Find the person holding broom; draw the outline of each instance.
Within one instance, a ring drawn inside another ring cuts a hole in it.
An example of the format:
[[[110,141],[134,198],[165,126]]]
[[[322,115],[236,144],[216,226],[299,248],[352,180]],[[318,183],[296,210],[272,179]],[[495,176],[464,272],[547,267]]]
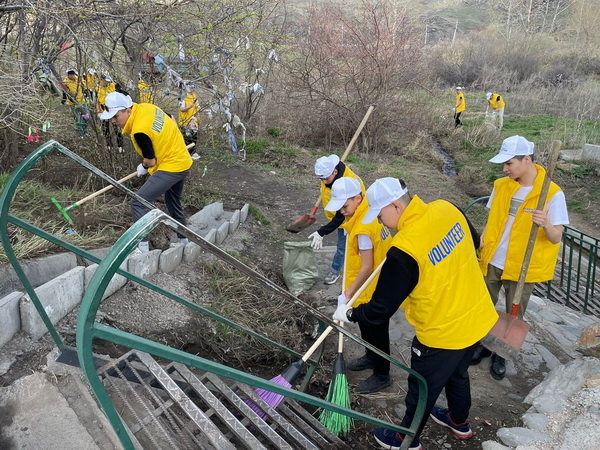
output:
[[[504,289],[506,301],[506,312],[510,313],[532,224],[536,223],[540,228],[534,245],[534,249],[523,289],[518,316],[523,319],[535,283],[551,280],[554,276],[564,225],[568,224],[569,220],[564,193],[554,182],[550,182],[545,211],[536,209],[546,172],[544,168],[534,163],[534,143],[517,134],[503,141],[499,154],[492,158],[490,162],[503,165],[503,172],[508,176],[496,180],[490,197],[487,204],[489,211],[488,219],[482,237],[482,244],[480,250],[480,266],[494,304],[498,301],[500,289]],[[506,371],[505,359],[493,353],[490,371],[493,378],[500,380],[504,378]],[[474,366],[491,353],[480,344],[476,349],[472,362]]]
[[[463,213],[454,205],[444,200],[425,203],[416,195],[412,196],[403,181],[395,178],[381,178],[368,188],[366,195],[370,207],[362,223],[370,223],[377,218],[395,234],[383,265],[376,288],[370,301],[356,307],[340,304],[333,315],[334,320],[363,323],[376,327],[385,324],[401,305],[405,308],[406,319],[416,328],[411,347],[411,368],[424,378],[428,387],[425,410],[435,422],[449,428],[459,439],[469,439],[473,433],[467,421],[471,404],[468,370],[477,342],[485,336],[499,318],[478,267],[476,251],[480,237]],[[411,374],[408,379],[408,391],[405,399],[406,411],[400,425],[407,428],[411,425],[418,402],[418,382]],[[385,428],[374,429],[375,440],[385,449],[400,449],[405,435]],[[429,417],[424,416],[410,445],[410,449],[423,449],[418,438]],[[444,388],[449,408],[434,406],[441,390]]]
[[[135,150],[143,159],[137,168],[138,176],[151,175],[137,192],[138,195],[149,202],[153,202],[164,193],[167,209],[173,219],[185,225],[185,214],[180,201],[186,179],[193,162],[177,124],[155,105],[146,103],[133,103],[131,97],[119,92],[111,92],[106,95],[105,104],[106,111],[99,115],[101,120],[110,120],[113,124],[122,128],[123,134],[129,134]],[[133,222],[137,221],[148,212],[147,208],[134,198],[131,203]],[[149,252],[147,237],[137,245],[140,252]],[[185,244],[187,239],[180,235],[180,243]]]
[[[341,213],[346,219],[340,227],[347,232],[346,243],[345,263],[343,269],[345,276],[345,282],[338,300],[338,305],[345,304],[349,301],[384,258],[391,244],[391,235],[388,229],[377,221],[366,224],[361,223],[368,210],[368,204],[364,193],[358,180],[350,177],[342,177],[333,182],[331,199],[325,206],[325,211]],[[380,391],[391,384],[392,380],[389,374],[390,364],[388,360],[377,355],[368,349],[365,355],[349,362],[346,366],[349,370],[358,371],[369,369],[373,369],[373,374],[357,386],[357,393],[372,393]],[[359,322],[359,326],[362,338],[385,353],[390,354],[389,329],[389,320],[379,325],[373,326],[367,323]],[[377,281],[376,277],[355,302],[354,306],[368,302],[374,290]]]
[[[343,229],[339,228],[346,218],[339,212],[324,211],[326,218],[330,221],[308,236],[311,241],[311,247],[314,249],[321,249],[324,236],[329,234],[336,230],[338,235],[336,252],[333,259],[329,273],[325,277],[323,282],[327,285],[333,285],[339,278],[344,259],[346,241],[346,237]],[[360,178],[346,165],[340,159],[337,155],[333,154],[326,157],[321,157],[316,161],[314,170],[316,175],[320,180],[320,184],[321,198],[324,205],[328,204],[331,198],[331,187],[336,180],[342,177],[350,177],[358,180],[361,186],[361,193],[365,190],[364,184]]]

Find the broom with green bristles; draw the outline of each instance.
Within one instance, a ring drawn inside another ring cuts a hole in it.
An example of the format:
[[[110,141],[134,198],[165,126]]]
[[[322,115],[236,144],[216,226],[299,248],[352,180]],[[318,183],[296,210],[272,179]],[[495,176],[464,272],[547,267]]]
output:
[[[326,400],[332,403],[346,408],[350,408],[350,402],[348,382],[346,374],[346,368],[343,353],[344,335],[338,332],[338,352],[334,364],[331,382],[327,393]],[[353,424],[353,419],[343,414],[329,410],[323,409],[319,417],[319,421],[330,431],[338,436],[346,436],[349,432]],[[346,288],[346,275],[347,271],[346,262],[346,258],[348,250],[348,243],[346,243],[346,248],[344,256],[342,287],[342,293],[344,293]],[[339,323],[342,328],[344,323]]]

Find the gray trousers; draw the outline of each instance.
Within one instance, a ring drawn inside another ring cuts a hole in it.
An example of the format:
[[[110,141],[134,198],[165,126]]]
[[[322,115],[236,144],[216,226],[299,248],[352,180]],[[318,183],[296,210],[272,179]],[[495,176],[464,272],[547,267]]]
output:
[[[506,299],[506,313],[509,314],[511,310],[516,288],[518,283],[516,281],[502,280],[501,277],[503,272],[504,271],[488,263],[488,271],[485,280],[486,284],[494,305],[498,302],[500,289],[504,287],[504,291]],[[529,299],[533,291],[535,283],[525,283],[523,289],[518,316],[521,320],[525,313],[528,305]]]
[[[171,217],[180,223],[186,226],[185,214],[180,202],[185,180],[189,174],[189,170],[181,172],[168,172],[159,170],[149,177],[142,187],[137,191],[137,195],[151,203],[164,194],[166,206]],[[136,199],[132,199],[131,204],[131,212],[134,223],[150,211]]]

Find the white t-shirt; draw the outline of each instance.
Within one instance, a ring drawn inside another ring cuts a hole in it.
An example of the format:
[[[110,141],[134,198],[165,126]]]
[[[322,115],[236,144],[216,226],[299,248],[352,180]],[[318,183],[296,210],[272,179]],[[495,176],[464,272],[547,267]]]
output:
[[[509,214],[500,242],[496,251],[490,262],[490,264],[502,270],[504,269],[510,234],[515,218],[516,213],[526,197],[532,190],[534,186],[529,186],[520,188],[511,199]],[[558,191],[548,202],[546,209],[551,225],[565,225],[569,224],[568,214],[565,197],[563,191]],[[486,206],[490,210],[493,199],[494,193],[493,190]],[[522,212],[531,214],[534,211],[528,210]]]
[[[359,251],[364,250],[372,250],[373,248],[373,244],[371,238],[367,235],[363,234],[359,234],[357,235],[358,241],[358,245]]]

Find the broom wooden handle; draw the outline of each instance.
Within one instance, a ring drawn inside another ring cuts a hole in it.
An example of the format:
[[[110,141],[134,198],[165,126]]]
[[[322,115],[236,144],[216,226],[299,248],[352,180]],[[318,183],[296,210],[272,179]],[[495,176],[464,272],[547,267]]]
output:
[[[385,258],[377,267],[372,273],[369,277],[361,286],[349,301],[347,304],[348,306],[352,306],[358,298],[369,285],[377,276],[386,260]],[[320,336],[313,344],[310,348],[304,355],[301,359],[306,362],[318,348],[327,337],[333,329],[333,326],[330,325]]]
[[[366,123],[374,109],[374,105],[370,105],[362,120],[354,134],[351,140],[340,159],[343,163],[353,147]],[[320,195],[311,211],[310,215],[314,215],[318,208],[322,199],[322,195]]]
[[[71,209],[80,205],[106,192],[115,187],[112,184],[107,186],[92,194],[91,194],[75,203],[66,209]],[[137,175],[137,171],[124,177],[117,181],[117,183],[121,184],[127,181]],[[194,147],[196,143],[191,143],[186,146],[188,150]]]
[[[344,256],[344,263],[342,267],[342,294],[345,294],[345,289],[347,277],[346,265],[348,252],[348,237],[346,240]],[[340,355],[343,351],[344,337],[343,333],[339,332],[338,335],[338,352]],[[344,322],[340,322],[340,327],[344,328]]]
[[[512,304],[510,315],[515,317],[518,313],[527,273],[531,259],[538,231],[539,225],[533,223],[530,233],[528,242],[522,264],[521,269]],[[561,141],[555,140],[553,144],[550,156],[550,160],[542,186],[536,209],[543,210],[546,202],[552,176],[560,153]]]

